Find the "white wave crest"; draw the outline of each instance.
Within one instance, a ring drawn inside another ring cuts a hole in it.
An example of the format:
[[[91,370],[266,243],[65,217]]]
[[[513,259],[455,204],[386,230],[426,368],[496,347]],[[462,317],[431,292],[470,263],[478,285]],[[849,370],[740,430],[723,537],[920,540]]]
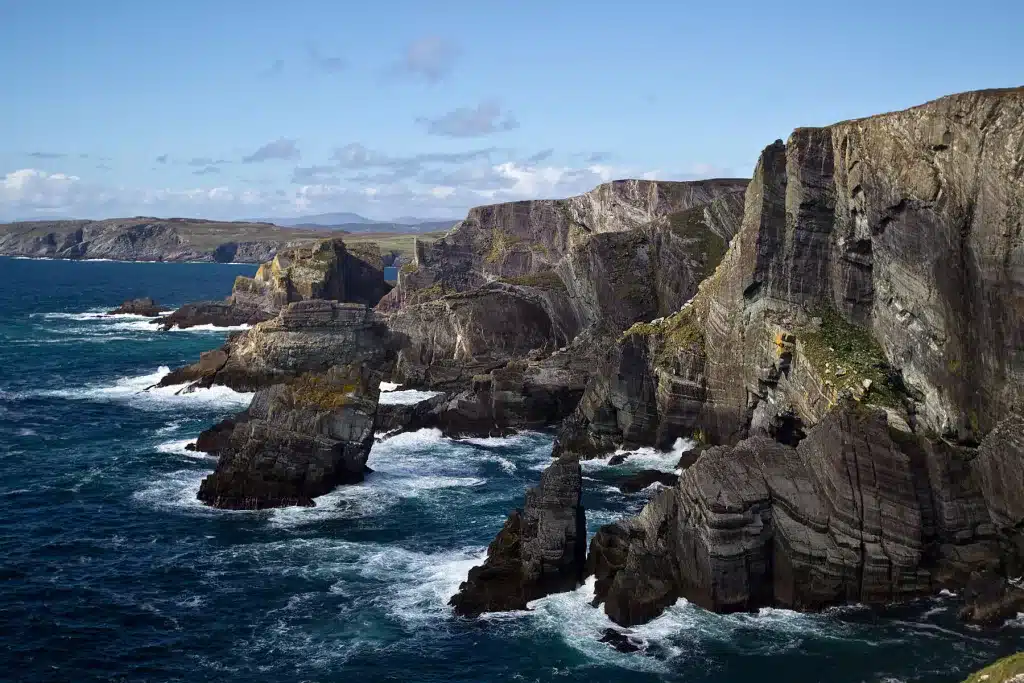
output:
[[[419,403],[438,395],[443,392],[412,390],[392,390],[381,392],[378,403],[388,405],[410,405]]]
[[[697,443],[688,439],[678,438],[670,451],[660,451],[654,448],[646,447],[631,451],[621,450],[616,451],[614,455],[627,455],[626,459],[619,467],[630,470],[651,469],[667,472],[674,472],[682,454],[693,449]],[[597,470],[608,466],[608,458],[581,461],[581,466],[586,470]]]
[[[169,410],[185,405],[202,406],[211,408],[240,409],[248,406],[254,394],[237,392],[222,386],[179,393],[186,385],[151,388],[170,372],[170,367],[162,366],[154,372],[136,377],[123,377],[109,385],[88,386],[66,389],[37,391],[34,395],[88,401],[128,403],[137,408],[145,410]]]

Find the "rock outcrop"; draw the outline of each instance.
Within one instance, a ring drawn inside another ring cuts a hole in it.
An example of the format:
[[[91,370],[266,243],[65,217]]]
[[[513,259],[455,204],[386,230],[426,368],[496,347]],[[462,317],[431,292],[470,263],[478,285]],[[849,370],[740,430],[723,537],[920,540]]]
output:
[[[362,363],[351,362],[332,366],[324,373],[306,373],[286,383],[276,384],[257,392],[246,414],[247,419],[235,421],[230,430],[230,438],[218,444],[219,460],[215,471],[202,481],[198,494],[200,500],[213,507],[233,509],[255,509],[294,505],[314,505],[313,498],[327,493],[337,486],[362,481],[372,440],[382,370]]]
[[[582,476],[579,462],[571,458],[556,459],[545,469],[537,486],[527,491],[524,508],[511,513],[502,529],[490,545],[484,564],[473,568],[455,596],[449,601],[457,615],[473,617],[486,612],[525,609],[528,602],[552,593],[574,590],[581,582],[585,556],[586,532],[584,512],[581,502]]]
[[[287,304],[276,317],[230,337],[224,347],[204,353],[198,363],[172,372],[161,383],[165,385],[189,384],[186,390],[220,384],[242,391],[257,391],[248,410],[203,432],[194,449],[220,456],[216,469],[200,486],[199,500],[216,507],[242,509],[314,504],[312,499],[340,485],[361,482],[374,433],[380,383],[392,370],[396,349],[392,336],[364,304],[311,299]]]
[[[588,571],[597,578],[597,597],[612,620],[627,626],[649,620],[680,597],[713,611],[751,610],[770,605],[808,611],[846,602],[885,604],[964,585],[974,572],[1001,570],[1008,555],[986,510],[1006,503],[1004,494],[986,495],[971,474],[971,450],[910,432],[906,424],[883,409],[866,407],[848,399],[831,411],[795,448],[764,436],[751,437],[732,447],[709,447],[680,477],[676,487],[658,492],[638,517],[602,527],[591,543]],[[1024,464],[1024,454],[1013,455]]]
[[[251,325],[273,318],[286,304],[318,299],[358,303],[373,307],[391,288],[385,281],[379,250],[375,244],[361,244],[348,248],[340,237],[307,246],[284,249],[260,267],[254,277],[237,276],[231,296],[223,301],[207,301],[188,304],[155,322],[166,329],[177,326],[183,328],[201,325],[228,326]]]
[[[312,299],[289,304],[275,317],[244,331],[232,334],[222,348],[202,354],[199,362],[173,371],[161,380],[160,387],[194,383],[198,388],[222,384],[238,391],[253,391],[292,379],[306,373],[321,373],[340,363],[353,362],[357,359],[375,367],[387,367],[389,372],[399,338],[391,334],[371,309],[361,304]]]
[[[214,221],[178,218],[165,219],[138,217],[101,220],[36,221],[0,224],[0,254],[4,255],[66,259],[107,259],[129,261],[199,261],[229,263],[259,263],[267,261],[286,246],[312,242],[331,235],[330,231],[284,228],[268,223]]]
[[[150,297],[141,298],[126,300],[118,307],[108,312],[111,315],[121,315],[125,314],[136,315],[147,317],[155,317],[162,313],[161,307]]]
[[[698,283],[716,266],[740,223],[744,181],[725,180],[688,183],[625,181],[604,185],[585,195],[564,200],[524,202],[475,209],[450,234],[430,247],[418,245],[416,263],[401,269],[398,285],[377,307],[388,316],[388,324],[411,340],[396,366],[396,379],[407,385],[444,389],[455,395],[448,421],[479,432],[556,423],[573,409],[608,346],[624,327],[676,311],[696,293]]]

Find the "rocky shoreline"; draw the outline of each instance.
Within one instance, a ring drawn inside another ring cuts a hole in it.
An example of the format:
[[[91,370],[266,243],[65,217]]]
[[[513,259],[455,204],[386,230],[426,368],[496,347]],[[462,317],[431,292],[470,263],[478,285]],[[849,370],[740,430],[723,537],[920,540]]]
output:
[[[220,456],[216,470],[201,486],[200,499],[213,506],[251,508],[309,503],[335,486],[361,481],[374,432],[435,427],[450,435],[495,435],[526,428],[557,428],[552,463],[507,521],[451,602],[458,616],[525,608],[531,600],[596,579],[596,604],[621,626],[645,623],[681,597],[715,612],[743,611],[772,606],[811,611],[843,603],[885,604],[953,589],[964,594],[963,618],[982,624],[999,623],[1024,604],[1010,579],[1024,569],[1024,89],[963,93],[900,112],[801,130],[764,148],[752,178],[681,182],[626,180],[606,184],[578,197],[478,207],[440,241],[417,245],[415,262],[402,268],[395,288],[383,282],[379,252],[347,250],[338,240],[281,251],[252,278],[239,278],[229,300],[191,305],[164,319],[164,324],[252,324],[195,364],[170,373],[164,384],[219,385],[258,392],[248,411],[203,433],[195,447]],[[580,460],[646,447],[668,450],[681,437],[701,444],[680,459],[678,477],[648,475],[627,485],[663,484],[640,514],[602,527],[587,546]],[[380,405],[381,380],[440,393],[413,406]]]
[[[36,221],[0,224],[0,255],[9,256],[74,260],[103,260],[157,262],[261,263],[273,258],[276,252],[287,247],[312,243],[330,236],[330,231],[280,227],[266,223],[215,221],[195,219],[164,219],[139,217],[127,219]]]

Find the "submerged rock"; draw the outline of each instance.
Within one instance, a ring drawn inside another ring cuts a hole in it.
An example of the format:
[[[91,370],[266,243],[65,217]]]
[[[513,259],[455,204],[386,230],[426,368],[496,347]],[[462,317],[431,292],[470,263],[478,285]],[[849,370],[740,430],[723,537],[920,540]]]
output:
[[[119,307],[108,312],[109,315],[127,314],[138,315],[148,317],[156,317],[162,312],[161,308],[152,298],[146,297],[142,298],[130,299],[123,302]]]
[[[642,648],[631,640],[624,632],[611,628],[606,628],[598,642],[609,644],[608,645],[622,653],[632,653],[640,651]]]
[[[526,492],[524,509],[511,512],[502,529],[489,546],[484,564],[473,568],[450,602],[458,616],[475,617],[485,612],[517,610],[525,609],[528,602],[549,594],[573,590],[581,584],[586,548],[586,533],[584,509],[581,503],[582,474],[578,460],[570,458],[555,459],[544,471],[539,484]]]

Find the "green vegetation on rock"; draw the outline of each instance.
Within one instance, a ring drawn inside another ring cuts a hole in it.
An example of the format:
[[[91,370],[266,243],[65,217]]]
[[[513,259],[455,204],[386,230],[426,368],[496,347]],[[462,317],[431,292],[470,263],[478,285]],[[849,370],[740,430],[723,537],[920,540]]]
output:
[[[520,240],[506,231],[500,228],[492,229],[490,248],[485,258],[486,263],[495,263],[501,260]]]
[[[647,337],[656,347],[656,361],[660,364],[668,361],[682,352],[704,352],[704,331],[697,323],[694,310],[689,307],[657,322],[637,322],[623,333],[622,340],[638,335]]]
[[[705,267],[704,276],[714,271],[723,258],[728,248],[728,243],[708,226],[704,219],[704,207],[695,207],[688,210],[674,213],[668,215],[670,228],[676,235],[689,240],[696,240],[699,252],[703,254]]]
[[[871,403],[894,408],[902,408],[899,389],[892,385],[890,377],[890,366],[882,350],[868,329],[849,322],[833,309],[827,308],[816,312],[822,322],[817,330],[809,327],[797,333],[797,341],[803,354],[821,378],[829,382],[839,391],[850,390],[855,396],[865,391],[865,381],[871,381],[866,390],[866,399]]]
[[[308,373],[301,376],[289,385],[295,405],[313,407],[327,410],[340,408],[351,403],[352,395],[360,388],[356,382],[340,382],[326,376]]]
[[[1024,683],[1024,653],[1020,653],[1003,658],[966,678],[965,683]]]

